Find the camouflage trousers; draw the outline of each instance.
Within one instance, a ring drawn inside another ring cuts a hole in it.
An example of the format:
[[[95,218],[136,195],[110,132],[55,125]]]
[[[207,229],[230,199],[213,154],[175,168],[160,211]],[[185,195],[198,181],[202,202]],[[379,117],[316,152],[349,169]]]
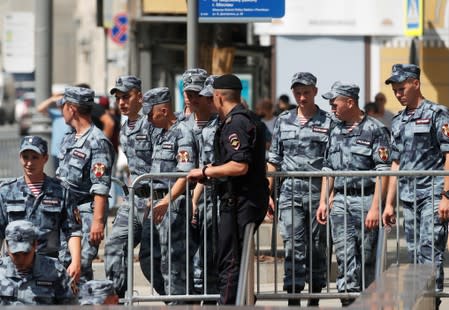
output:
[[[209,192],[206,192],[207,200],[206,204],[204,203],[203,194],[198,202],[198,222],[192,229],[194,239],[192,244],[194,248],[193,269],[194,293],[199,294],[218,294],[218,276],[217,265],[215,261],[214,253],[216,253],[216,239],[214,244],[213,236],[212,213],[213,206],[211,196]],[[210,188],[205,187],[205,191],[210,191]],[[217,217],[217,226],[218,224],[218,215]],[[217,207],[217,214],[218,212],[218,204]]]
[[[323,288],[326,284],[327,257],[326,253],[326,227],[317,223],[315,215],[319,202],[319,194],[312,195],[310,204],[308,195],[295,193],[293,201],[288,199],[282,199],[283,203],[279,205],[279,225],[280,233],[284,243],[285,258],[284,267],[284,290],[291,292],[299,292],[303,290],[306,281],[316,290]],[[309,280],[310,266],[310,251],[312,256],[312,281]],[[287,196],[292,194],[285,193]],[[310,236],[312,241],[310,244]]]
[[[105,245],[105,270],[106,278],[113,281],[116,292],[120,297],[124,297],[127,287],[127,283],[128,233],[128,224],[130,203],[127,201],[119,207],[116,214],[111,231],[108,236]],[[134,247],[136,247],[141,241],[142,229],[142,225],[145,209],[144,201],[135,209],[133,221]],[[139,203],[137,200],[135,204]]]
[[[176,200],[171,202],[171,205],[160,224],[154,224],[151,217],[151,212],[144,221],[141,247],[144,247],[145,252],[152,251],[155,253],[160,253],[160,273],[157,271],[159,263],[156,258],[148,263],[154,268],[151,277],[155,283],[159,283],[163,280],[164,293],[171,295],[184,295],[192,290],[192,283],[187,283],[186,266],[189,261],[189,272],[191,272],[191,248],[188,252],[186,240],[190,239],[186,237],[186,224],[188,220],[186,217],[186,205],[184,196],[180,196]],[[190,282],[193,277],[189,276]],[[155,206],[158,201],[154,201]],[[162,279],[159,279],[160,275],[162,275]]]
[[[93,279],[92,261],[97,257],[99,245],[92,245],[90,242],[90,232],[93,216],[93,209],[90,202],[78,206],[80,214],[82,225],[81,253],[81,270],[80,285],[81,285],[88,281]],[[65,267],[69,266],[71,262],[71,258],[70,253],[67,246],[67,240],[62,240],[61,250],[59,254],[59,258]],[[105,215],[104,221],[106,222],[108,210],[106,210]]]
[[[364,286],[367,287],[374,279],[376,252],[376,248],[378,237],[378,229],[367,231],[363,222],[371,206],[373,196],[369,195],[364,197],[356,196],[345,196],[336,192],[334,199],[333,207],[330,212],[331,227],[334,247],[337,260],[338,270],[336,285],[339,292],[360,292],[363,288],[363,265],[364,267]],[[362,262],[362,253],[364,253],[365,262]],[[362,239],[362,229],[365,231]]]
[[[428,264],[435,263],[436,281],[436,291],[442,291],[444,284],[444,253],[446,246],[448,235],[448,226],[447,222],[443,223],[439,220],[438,209],[441,197],[435,197],[434,202],[430,197],[427,199],[416,200],[416,210],[413,202],[402,202],[403,206],[404,220],[405,235],[407,243],[409,259],[411,263]],[[415,227],[415,219],[416,221],[416,230]]]

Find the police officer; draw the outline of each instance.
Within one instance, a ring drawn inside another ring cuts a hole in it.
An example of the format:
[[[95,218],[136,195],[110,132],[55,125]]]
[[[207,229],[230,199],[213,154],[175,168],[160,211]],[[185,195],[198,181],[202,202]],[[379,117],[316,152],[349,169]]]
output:
[[[379,178],[343,177],[323,177],[320,204],[316,214],[317,221],[322,224],[327,223],[328,207],[332,206],[330,213],[332,235],[338,267],[338,274],[336,284],[339,292],[359,292],[364,289],[362,281],[362,263],[365,268],[365,288],[374,280],[375,250],[380,214],[380,207],[379,194],[386,195],[387,180],[385,176],[380,183]],[[332,111],[341,122],[334,127],[331,132],[323,166],[323,170],[332,171],[374,170],[381,171],[388,170],[391,164],[390,153],[389,133],[387,128],[379,121],[363,113],[358,105],[359,89],[358,85],[335,82],[330,91],[321,96],[330,101]],[[353,299],[341,298],[342,305],[346,306],[353,302]],[[361,262],[361,254],[364,249],[365,262]],[[328,195],[333,196],[333,201],[326,202]],[[364,232],[364,239],[362,240],[362,228]],[[362,210],[364,223],[362,221]]]
[[[91,120],[91,110],[94,103],[94,90],[78,87],[70,87],[65,89],[64,96],[58,103],[62,108],[62,112],[65,122],[73,128],[64,137],[61,145],[60,162],[56,175],[70,191],[70,200],[78,206],[81,215],[83,236],[82,235],[81,282],[83,283],[93,278],[92,261],[97,255],[99,245],[104,236],[104,227],[107,215],[108,195],[111,184],[111,172],[114,159],[114,152],[111,142],[106,138],[101,130],[94,126]]]
[[[244,108],[240,103],[242,85],[240,79],[231,73],[215,78],[213,85],[214,91],[213,100],[221,120],[221,124],[216,134],[214,142],[216,152],[214,165],[207,165],[200,169],[193,169],[187,177],[194,181],[204,181],[209,178],[225,178],[226,180],[218,185],[218,194],[220,198],[220,218],[218,238],[218,252],[217,256],[219,277],[220,304],[235,304],[237,285],[240,266],[240,256],[243,246],[243,237],[246,224],[254,222],[257,226],[263,221],[268,205],[268,183],[266,179],[265,150],[262,128],[255,115]]]
[[[47,142],[39,136],[24,136],[21,141],[19,156],[23,171],[23,176],[4,183],[0,186],[0,245],[5,238],[5,230],[8,223],[18,220],[26,220],[32,222],[38,229],[38,253],[47,256],[58,258],[58,253],[61,247],[61,234],[69,240],[63,244],[68,246],[71,258],[71,264],[67,266],[67,271],[75,280],[79,280],[81,269],[81,221],[77,207],[68,203],[67,192],[57,179],[47,176],[44,172],[44,167],[48,159],[48,151]]]
[[[116,79],[115,87],[110,90],[111,95],[115,95],[117,105],[122,115],[128,116],[120,131],[120,144],[127,158],[131,184],[139,175],[150,172],[151,164],[153,136],[157,131],[145,117],[139,114],[142,104],[141,80],[134,76],[121,76]],[[130,203],[127,199],[118,209],[112,228],[105,245],[105,261],[106,277],[114,282],[115,291],[122,298],[126,290],[127,262],[128,220]],[[136,209],[134,221],[134,246],[138,245],[141,241],[143,217],[146,207],[146,199],[149,195],[148,185],[135,189],[137,197],[134,202]],[[140,264],[146,278],[150,281],[150,261],[151,251],[141,252],[147,248],[143,246],[140,253]],[[159,294],[163,293],[163,283],[158,284],[152,283]],[[161,279],[160,275],[154,279]],[[152,255],[158,255],[154,251]],[[160,270],[159,266],[155,270]]]
[[[103,305],[118,304],[119,298],[115,291],[114,287],[114,283],[110,280],[90,280],[83,285],[80,290],[80,305]]]
[[[154,250],[159,251],[155,247],[160,246],[161,256],[161,271],[164,278],[165,293],[171,295],[185,295],[192,289],[191,283],[187,283],[186,267],[187,255],[191,255],[186,242],[190,236],[186,236],[186,204],[184,194],[186,187],[186,178],[182,177],[175,180],[170,180],[166,178],[156,178],[152,180],[151,186],[152,192],[151,196],[153,200],[149,202],[148,207],[150,208],[148,220],[144,222],[144,230],[149,232],[153,231],[153,241]],[[194,168],[197,161],[197,150],[193,133],[186,124],[178,119],[171,108],[171,98],[169,89],[165,87],[150,89],[144,95],[143,114],[148,115],[148,119],[155,127],[163,129],[155,141],[151,166],[151,173],[176,172],[187,172]],[[149,242],[150,238],[145,237],[145,243]],[[170,304],[175,304],[180,302],[174,301]],[[159,240],[160,245],[156,244]]]
[[[412,64],[395,64],[392,68],[392,75],[384,82],[391,85],[395,96],[405,109],[394,116],[392,123],[392,149],[391,156],[393,161],[391,171],[406,170],[449,170],[449,113],[446,107],[432,102],[424,98],[421,91],[420,68]],[[398,181],[396,177],[391,177],[383,216],[384,225],[392,225],[396,221],[394,210],[397,185],[399,181],[399,198],[403,208],[405,224],[405,232],[410,262],[425,264],[436,264],[436,291],[442,292],[444,283],[443,256],[447,238],[447,222],[449,218],[449,177],[432,177],[424,176],[411,179],[402,177]],[[416,250],[416,262],[414,260]]]
[[[309,187],[309,178],[285,178],[281,185],[279,201],[279,221],[280,231],[284,241],[285,254],[284,271],[284,290],[290,293],[299,293],[304,289],[306,277],[310,274],[306,269],[312,268],[312,281],[309,280],[310,292],[317,293],[326,285],[326,231],[324,227],[316,222],[315,214],[319,204],[321,185],[321,178],[313,178]],[[274,128],[273,137],[267,164],[268,171],[317,171],[322,169],[324,154],[332,122],[330,115],[317,106],[314,99],[318,90],[316,86],[316,77],[308,72],[299,72],[294,74],[291,83],[292,92],[298,105],[296,109],[288,110],[281,113]],[[308,306],[318,306],[318,299],[313,299],[308,302]],[[289,305],[299,304],[299,300],[289,299]],[[313,264],[309,266],[310,254],[313,258]],[[273,178],[270,178],[270,190],[273,186]],[[308,244],[311,233],[312,244]]]
[[[22,304],[29,305],[77,304],[78,301],[75,292],[76,286],[62,265],[58,260],[41,255],[35,252],[37,248],[39,236],[33,223],[23,220],[17,220],[8,224],[5,231],[6,243],[8,256],[0,258],[0,305],[18,305]]]

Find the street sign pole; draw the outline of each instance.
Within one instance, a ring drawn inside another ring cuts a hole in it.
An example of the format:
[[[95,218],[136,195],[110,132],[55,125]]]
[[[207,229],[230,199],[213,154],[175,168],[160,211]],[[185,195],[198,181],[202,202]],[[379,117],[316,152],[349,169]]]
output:
[[[198,61],[198,49],[199,51],[198,44],[198,4],[197,0],[188,0],[187,25],[187,68],[196,68]]]

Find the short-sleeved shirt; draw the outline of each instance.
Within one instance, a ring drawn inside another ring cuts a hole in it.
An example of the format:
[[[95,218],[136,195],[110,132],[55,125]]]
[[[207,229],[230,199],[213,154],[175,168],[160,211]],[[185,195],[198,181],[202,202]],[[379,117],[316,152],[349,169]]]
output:
[[[195,138],[191,129],[185,122],[178,119],[168,130],[162,130],[155,140],[151,166],[151,173],[176,172],[187,172],[196,167],[198,153],[196,145]],[[153,185],[155,189],[168,189],[170,181],[172,186],[175,180],[170,180],[166,178],[155,179]]]
[[[437,170],[444,170],[445,157],[445,153],[449,152],[449,112],[447,108],[424,99],[421,104],[412,115],[408,115],[407,110],[400,111],[393,119],[392,126],[392,159],[399,161],[400,170],[424,170],[428,171]],[[400,199],[404,201],[411,202],[415,200],[414,187],[414,179],[402,177],[399,180],[399,189]],[[416,179],[416,199],[421,199],[429,196],[432,189],[432,177],[420,177]],[[443,177],[436,177],[434,180],[436,194],[440,194],[443,188]]]
[[[5,240],[5,230],[8,223],[18,220],[27,220],[33,223],[38,229],[38,246],[37,251],[41,254],[56,257],[60,248],[60,238],[61,232],[66,236],[81,236],[81,224],[77,207],[69,204],[66,191],[61,185],[59,180],[46,176],[42,188],[41,192],[38,196],[34,196],[23,177],[10,181],[2,183],[0,187],[0,239]]]
[[[263,135],[263,128],[252,112],[247,110],[242,105],[237,104],[228,114],[221,124],[216,133],[214,146],[215,150],[215,164],[220,165],[225,164],[231,161],[248,164],[248,172],[244,175],[232,177],[228,177],[228,182],[233,183],[233,190],[237,193],[243,193],[254,198],[263,198],[267,188],[265,153],[265,141]],[[226,190],[226,182],[222,182],[219,189],[219,195],[223,195]]]
[[[350,131],[344,122],[338,122],[331,131],[329,140],[323,165],[323,170],[344,171],[361,171],[370,170],[385,171],[390,169],[391,163],[391,155],[390,136],[388,130],[383,123],[369,116],[365,115],[360,123]],[[359,177],[346,177],[347,189],[356,189],[360,190],[362,186],[366,188],[370,187],[374,189],[376,177],[365,178]],[[344,177],[336,177],[334,183],[334,189],[337,191],[343,191],[345,179]]]
[[[329,136],[332,120],[329,114],[317,107],[317,111],[306,123],[302,125],[299,120],[296,110],[292,110],[286,111],[280,114],[274,128],[272,141],[268,157],[269,162],[280,168],[281,171],[320,171],[323,166],[324,155]],[[309,182],[308,177],[306,181],[301,183],[301,179],[295,179],[295,192],[308,190]],[[321,187],[321,178],[312,178],[313,192],[319,192]],[[289,177],[286,181],[292,183]]]
[[[64,185],[70,187],[71,195],[76,195],[78,200],[81,201],[93,195],[108,195],[111,184],[111,172],[114,159],[114,151],[111,142],[106,138],[101,130],[92,125],[87,132],[77,139],[74,130],[66,134],[62,142],[60,156],[59,154],[60,164],[56,172],[57,177],[62,180]]]
[[[32,271],[27,275],[20,275],[10,257],[6,257],[0,258],[0,305],[20,304],[31,305],[51,305],[78,304],[78,298],[74,294],[71,288],[70,279],[64,267],[55,259],[36,254]]]

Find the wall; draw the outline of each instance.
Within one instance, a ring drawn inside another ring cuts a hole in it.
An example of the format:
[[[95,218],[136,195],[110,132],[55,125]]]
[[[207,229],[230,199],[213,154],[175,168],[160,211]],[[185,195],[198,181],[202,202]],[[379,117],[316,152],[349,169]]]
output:
[[[360,96],[361,99],[360,106],[364,107],[365,64],[364,41],[363,37],[327,37],[297,36],[276,36],[276,84],[275,93],[277,98],[282,94],[288,94],[292,100],[294,99],[291,94],[290,85],[291,79],[294,73],[301,71],[308,71],[314,74],[317,78],[318,94],[316,98],[316,102],[322,108],[329,111],[329,103],[320,96],[328,91],[333,83],[338,80],[355,83],[359,85],[361,89]]]

